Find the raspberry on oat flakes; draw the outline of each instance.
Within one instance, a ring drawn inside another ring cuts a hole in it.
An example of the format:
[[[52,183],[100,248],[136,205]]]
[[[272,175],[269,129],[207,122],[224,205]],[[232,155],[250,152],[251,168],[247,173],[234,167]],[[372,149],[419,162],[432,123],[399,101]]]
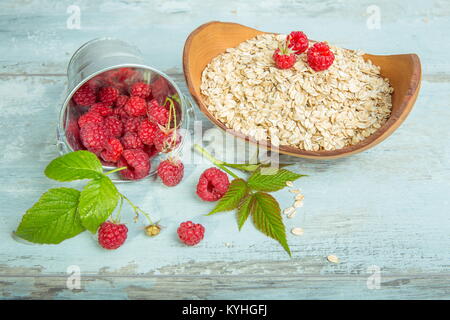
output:
[[[136,96],[132,96],[127,102],[124,107],[126,112],[131,116],[136,117],[146,115],[146,111],[147,105],[145,99]]]
[[[121,140],[124,148],[127,149],[143,149],[144,147],[144,145],[137,134],[138,133],[132,132],[126,132],[124,136],[123,136]]]
[[[107,222],[102,223],[98,231],[98,242],[103,248],[111,250],[119,248],[125,241],[127,237],[128,228],[123,224],[117,224],[109,221],[105,221]]]
[[[111,104],[114,103],[117,99],[119,95],[119,91],[117,88],[113,87],[104,87],[99,90],[99,99],[102,103],[103,102]]]
[[[277,48],[274,53],[273,55],[273,59],[275,63],[276,66],[280,69],[289,69],[294,66],[294,65],[296,61],[296,55],[289,50],[290,49],[282,48],[283,49]]]
[[[121,120],[120,120],[118,116],[114,115],[112,116],[106,117],[104,120],[104,124],[107,130],[110,135],[117,138],[121,136],[122,136],[123,129],[123,125]]]
[[[145,99],[151,96],[151,89],[150,85],[142,82],[138,82],[134,84],[133,84],[130,89],[130,95],[133,96],[137,96],[142,98]]]
[[[155,137],[157,136],[160,131],[159,127],[154,123],[146,119],[142,120],[138,129],[138,135],[141,140],[144,144],[151,145],[155,144],[154,143]]]
[[[143,150],[137,149],[129,149],[123,151],[122,156],[119,160],[117,164],[118,167],[127,167],[127,169],[119,171],[119,173],[124,179],[133,180],[137,180],[141,179],[145,177],[149,174],[150,168],[150,163],[148,155]]]
[[[102,116],[104,117],[112,115],[114,112],[109,103],[101,102],[93,104],[90,108],[89,111],[90,112],[94,112],[98,113]]]
[[[207,201],[216,201],[223,197],[223,196],[227,191],[230,183],[227,174],[220,170],[214,167],[212,167],[204,171],[200,177],[197,186],[197,194],[202,200]]]
[[[117,138],[112,137],[110,138],[109,138],[105,144],[105,148],[106,149],[101,152],[101,158],[105,161],[114,163],[118,161],[123,151],[123,147],[121,143]]]
[[[90,112],[90,111],[82,115],[78,118],[78,124],[80,128],[89,123],[95,123],[99,124],[103,123],[103,118],[99,113],[95,112]]]
[[[155,98],[148,103],[147,108],[147,113],[149,120],[150,120],[154,122],[163,126],[167,125],[169,118],[169,110],[164,106],[159,105],[159,104]]]
[[[95,103],[96,101],[96,94],[94,89],[87,83],[86,83],[80,87],[73,95],[73,99],[76,104],[80,106],[89,106]]]
[[[177,230],[177,234],[178,234],[180,240],[187,245],[192,246],[193,246],[199,243],[204,237],[205,228],[200,224],[196,224],[190,221],[185,222],[181,223]]]
[[[80,134],[80,138],[84,146],[90,151],[97,154],[103,150],[108,137],[107,131],[103,124],[93,123],[87,123],[81,127]]]
[[[335,57],[333,53],[329,47],[325,42],[318,42],[308,49],[307,54],[307,60],[310,67],[315,71],[322,71],[328,69],[333,63]]]
[[[157,171],[158,175],[166,186],[175,186],[179,184],[183,177],[184,173],[184,166],[182,162],[178,159],[169,158],[169,159],[162,161],[159,165]]]
[[[127,95],[119,95],[116,101],[115,102],[115,107],[118,108],[124,107],[129,98]]]
[[[307,37],[303,32],[299,31],[293,31],[288,35],[286,40],[287,42],[288,48],[292,49],[295,53],[296,54],[298,55],[306,51],[309,45],[309,41]]]

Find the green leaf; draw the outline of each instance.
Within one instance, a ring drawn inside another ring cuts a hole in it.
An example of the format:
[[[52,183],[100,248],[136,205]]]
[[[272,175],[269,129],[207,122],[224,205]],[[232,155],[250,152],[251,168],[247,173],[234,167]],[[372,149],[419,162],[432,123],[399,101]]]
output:
[[[274,197],[266,193],[258,192],[252,195],[253,200],[251,209],[253,221],[257,229],[264,233],[266,235],[278,241],[291,257],[291,252],[286,239],[285,227],[284,226],[281,215],[281,211],[278,203]]]
[[[38,202],[26,212],[15,234],[24,239],[35,243],[48,244],[57,244],[68,238],[74,237],[85,230],[80,221],[77,211],[79,201],[80,191],[69,188],[56,188],[49,190],[42,195]]]
[[[83,226],[92,233],[96,232],[100,224],[104,222],[109,217],[116,207],[119,199],[119,193],[114,185],[109,178],[105,176],[100,176],[102,177],[90,181],[83,189],[80,196],[78,211]]]
[[[253,172],[259,168],[260,166],[260,164],[235,164],[225,163],[224,165],[228,167],[234,168],[242,171],[249,172]]]
[[[49,178],[62,182],[67,181],[71,181],[85,179],[94,179],[100,177],[102,174],[102,165],[96,155],[88,151],[84,151],[75,151],[59,157],[50,162],[45,171],[45,175]]]
[[[247,184],[243,179],[235,179],[231,182],[227,191],[223,197],[219,201],[216,206],[208,215],[211,215],[218,212],[229,211],[237,208],[243,197],[248,193],[248,189]]]
[[[238,226],[238,227],[240,231],[242,227],[246,221],[251,212],[254,200],[254,199],[253,195],[250,195],[243,200],[239,206],[237,214]]]
[[[286,187],[286,181],[294,181],[305,175],[298,174],[285,169],[272,168],[262,168],[251,175],[248,181],[248,186],[253,189],[259,191],[271,192],[280,190]]]

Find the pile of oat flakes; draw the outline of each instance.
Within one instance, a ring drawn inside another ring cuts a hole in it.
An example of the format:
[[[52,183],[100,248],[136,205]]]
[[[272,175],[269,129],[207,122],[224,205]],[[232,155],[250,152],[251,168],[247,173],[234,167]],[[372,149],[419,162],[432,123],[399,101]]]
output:
[[[269,139],[274,146],[287,145],[306,150],[333,150],[356,144],[372,134],[386,122],[391,112],[391,94],[393,90],[387,79],[381,78],[379,68],[361,57],[363,53],[330,46],[335,56],[334,64],[327,71],[315,72],[307,65],[305,55],[301,55],[292,69],[282,70],[275,67],[272,57],[274,50],[286,39],[285,35],[264,34],[247,41],[214,58],[203,72],[201,90],[204,96],[207,107],[211,114],[230,128],[260,141]]]

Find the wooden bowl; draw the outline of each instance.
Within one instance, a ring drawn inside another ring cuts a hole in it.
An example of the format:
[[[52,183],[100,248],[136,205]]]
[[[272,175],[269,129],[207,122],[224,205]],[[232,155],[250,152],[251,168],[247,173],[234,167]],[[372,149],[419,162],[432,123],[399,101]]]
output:
[[[329,159],[343,157],[369,149],[384,140],[398,128],[410,112],[419,92],[421,77],[421,65],[417,54],[385,55],[374,55],[366,54],[363,59],[369,59],[376,65],[381,67],[381,75],[389,80],[391,85],[394,89],[392,96],[392,114],[385,124],[369,137],[355,145],[348,146],[341,149],[329,151],[308,151],[288,146],[280,146],[276,148],[267,143],[261,143],[270,149],[281,153],[299,157],[317,159]],[[187,39],[184,47],[183,60],[184,75],[189,89],[200,109],[211,121],[223,130],[227,130],[236,136],[257,143],[253,138],[246,137],[240,133],[229,129],[209,112],[200,91],[201,77],[203,71],[213,58],[222,53],[228,48],[235,47],[245,41],[265,32],[234,23],[216,22],[211,22],[202,25],[193,31]]]

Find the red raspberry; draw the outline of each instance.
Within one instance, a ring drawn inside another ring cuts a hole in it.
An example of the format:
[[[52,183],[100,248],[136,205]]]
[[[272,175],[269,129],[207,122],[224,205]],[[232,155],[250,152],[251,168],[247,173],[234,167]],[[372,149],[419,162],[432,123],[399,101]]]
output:
[[[156,99],[153,99],[148,103],[147,108],[147,113],[149,120],[161,125],[164,126],[167,124],[169,115],[169,111],[163,106],[159,105]]]
[[[99,100],[102,102],[109,103],[110,105],[114,103],[117,99],[119,95],[119,90],[114,87],[104,87],[99,90]]]
[[[88,123],[81,127],[80,134],[80,138],[83,144],[88,150],[93,152],[97,154],[103,150],[108,137],[107,131],[103,124],[92,123]]]
[[[123,124],[124,132],[132,132],[137,133],[139,127],[141,122],[144,118],[142,117],[128,117],[128,118],[123,120]]]
[[[125,120],[129,118],[131,118],[130,117],[127,112],[126,112],[124,107],[119,107],[114,109],[113,110],[115,115],[119,116],[120,119],[124,121]]]
[[[138,82],[134,84],[133,84],[131,88],[130,89],[130,95],[140,97],[144,99],[148,98],[151,94],[151,89],[150,85],[142,82]]]
[[[113,110],[108,103],[100,102],[101,103],[97,103],[93,104],[89,110],[89,112],[94,112],[98,113],[103,117],[112,115],[114,112]]]
[[[117,82],[123,82],[126,80],[137,78],[139,75],[139,73],[135,70],[130,68],[124,67],[126,68],[122,68],[115,70],[114,77],[115,77]]]
[[[227,191],[230,183],[227,174],[220,170],[214,167],[212,167],[204,171],[200,177],[197,186],[197,194],[202,200],[207,201],[216,201],[223,197],[223,196]]]
[[[142,142],[139,138],[137,134],[138,133],[131,132],[127,132],[122,138],[121,140],[123,145],[125,149],[142,149],[144,148],[144,144]]]
[[[90,112],[90,111],[80,116],[78,120],[78,124],[80,128],[89,123],[93,123],[102,124],[103,122],[103,118],[99,113],[95,112]]]
[[[126,112],[131,116],[135,117],[142,116],[146,114],[147,103],[144,99],[136,96],[132,96],[127,102],[124,107]]]
[[[333,63],[334,59],[334,55],[328,45],[324,42],[318,42],[308,49],[307,54],[307,60],[310,67],[315,71],[322,71],[328,69]]]
[[[117,224],[109,221],[105,221],[107,222],[102,223],[98,231],[98,242],[103,248],[111,250],[119,248],[125,241],[127,237],[128,228],[123,224]]]
[[[117,138],[121,136],[122,136],[123,129],[123,125],[121,120],[120,120],[118,116],[113,115],[113,116],[106,117],[104,120],[104,124],[110,135]]]
[[[154,123],[146,119],[142,120],[138,129],[138,135],[141,141],[145,144],[149,145],[153,145],[156,135],[158,135],[160,131],[159,127]]]
[[[114,163],[118,161],[123,151],[123,147],[121,143],[117,138],[112,137],[107,140],[107,141],[105,145],[105,149],[101,153],[101,158],[105,161]]]
[[[181,142],[181,136],[172,129],[168,130],[170,131],[158,131],[156,135],[154,137],[153,143],[155,146],[158,152],[166,153],[170,152],[178,146]]]
[[[179,160],[173,159],[169,159],[161,162],[158,167],[157,172],[163,183],[167,186],[175,186],[179,184],[183,177],[184,173],[184,167],[183,163]]]
[[[286,40],[287,42],[288,48],[292,49],[295,53],[296,54],[298,55],[306,51],[309,45],[309,42],[307,37],[303,32],[299,31],[293,31],[288,35]]]
[[[146,152],[149,157],[149,159],[151,159],[159,153],[156,149],[154,145],[144,145],[143,151]]]
[[[150,168],[150,163],[148,155],[143,150],[137,149],[129,149],[123,151],[122,156],[119,160],[117,164],[118,167],[127,167],[127,169],[119,171],[119,173],[123,178],[131,180],[137,180],[141,179],[145,177],[149,174]]]
[[[192,246],[193,246],[199,243],[204,237],[205,228],[200,224],[196,224],[190,221],[185,222],[181,223],[177,230],[177,234],[178,234],[180,240],[187,245]]]
[[[166,98],[166,97],[170,95],[171,87],[169,83],[166,79],[161,76],[159,76],[156,80],[152,82],[151,86],[152,90],[152,94],[155,99],[157,99],[158,103],[163,104]]]
[[[87,83],[83,85],[74,93],[74,94],[72,98],[77,105],[84,106],[89,106],[95,103],[96,101],[96,94],[94,89]]]
[[[276,65],[279,69],[288,69],[294,66],[294,65],[296,61],[296,56],[294,53],[290,53],[289,50],[282,50],[279,48],[277,49],[276,49],[273,55],[273,59]]]
[[[119,95],[116,101],[115,102],[115,107],[118,108],[124,107],[129,98],[128,96],[124,95]]]

